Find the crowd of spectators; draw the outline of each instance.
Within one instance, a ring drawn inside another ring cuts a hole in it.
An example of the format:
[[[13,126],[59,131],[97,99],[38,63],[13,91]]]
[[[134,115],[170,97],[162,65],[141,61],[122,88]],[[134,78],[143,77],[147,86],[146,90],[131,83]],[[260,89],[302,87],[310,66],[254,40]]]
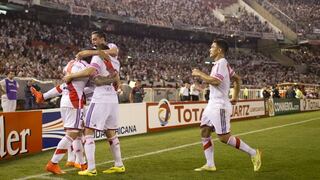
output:
[[[293,30],[302,35],[313,33],[315,29],[320,29],[320,1],[318,0],[262,0],[258,0],[264,7],[283,22],[293,29]],[[282,11],[285,15],[281,14]],[[292,19],[293,21],[289,20]]]
[[[71,26],[65,25],[44,24],[35,20],[29,20],[21,18],[12,18],[3,17],[0,21],[1,22],[0,47],[0,75],[4,75],[7,69],[14,69],[18,77],[33,77],[41,80],[48,79],[61,79],[63,66],[74,57],[78,50],[86,47],[90,47],[90,29],[78,29]],[[107,34],[108,42],[113,42],[118,45],[121,53],[120,58],[122,65],[120,77],[124,80],[137,80],[137,79],[154,82],[164,81],[169,82],[192,82],[191,71],[194,68],[199,68],[209,74],[212,65],[207,65],[204,63],[208,56],[210,44],[152,38],[144,38],[125,35]],[[294,71],[293,67],[285,67],[273,60],[256,52],[242,53],[244,52],[231,51],[228,57],[231,65],[243,78],[243,83],[247,85],[264,86],[284,82],[319,83],[319,78],[314,74],[300,74]]]
[[[228,17],[223,27],[227,28],[227,29],[236,31],[238,30],[242,31],[259,32],[263,32],[272,33],[273,31],[271,27],[269,26],[267,21],[263,22],[260,21],[259,18],[252,13],[249,13],[245,8],[241,7],[239,7],[238,11],[234,13],[235,15],[231,17]]]
[[[289,57],[293,60],[294,60],[296,65],[302,65],[307,66],[308,70],[310,74],[320,75],[320,53],[318,52],[308,50],[308,48],[304,47],[301,48],[296,50],[297,49],[291,50],[287,50],[283,51],[283,54]]]
[[[227,7],[238,1],[234,0],[218,0],[214,1],[206,0],[197,0],[193,1],[187,0],[175,0],[171,1],[161,0],[122,0],[118,1],[112,0],[94,0],[90,1],[78,0],[69,0],[65,1],[61,0],[50,0],[52,2],[70,6],[74,5],[89,8],[93,11],[101,12],[114,15],[133,18],[140,23],[168,27],[188,25],[199,27],[216,28],[231,30],[261,32],[272,32],[272,30],[266,22],[261,22],[257,17],[243,9],[239,9],[238,15],[232,18],[229,18],[224,22],[219,21],[214,15],[213,10]]]

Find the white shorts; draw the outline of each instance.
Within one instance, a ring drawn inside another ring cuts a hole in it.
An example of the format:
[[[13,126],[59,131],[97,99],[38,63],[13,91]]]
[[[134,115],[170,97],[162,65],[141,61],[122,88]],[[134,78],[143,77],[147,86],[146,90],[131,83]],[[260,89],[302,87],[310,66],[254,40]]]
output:
[[[201,123],[200,126],[207,126],[212,127],[216,134],[226,134],[230,132],[230,120],[232,112],[231,109],[219,108],[215,108],[208,106],[207,106],[204,111],[201,119]]]
[[[16,110],[16,108],[17,100],[9,100],[6,95],[2,95],[1,100],[1,107],[2,105],[3,112],[15,112]]]
[[[61,107],[61,115],[63,122],[64,128],[67,129],[79,129],[79,130],[83,129],[83,114],[82,109],[77,109],[69,107]]]
[[[103,131],[103,130],[114,129],[114,130],[118,128],[119,107],[119,103],[90,103],[89,109],[87,111],[86,116],[85,127],[98,130]]]

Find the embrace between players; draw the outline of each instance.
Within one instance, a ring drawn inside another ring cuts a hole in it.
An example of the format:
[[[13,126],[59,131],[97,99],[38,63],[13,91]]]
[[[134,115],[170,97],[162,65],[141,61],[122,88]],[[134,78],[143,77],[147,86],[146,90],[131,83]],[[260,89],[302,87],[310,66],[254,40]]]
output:
[[[119,50],[115,44],[107,44],[105,35],[101,32],[95,30],[91,35],[91,39],[93,46],[98,50],[88,50],[77,53],[77,60],[71,60],[64,69],[65,74],[64,79],[65,83],[54,88],[43,94],[32,89],[38,103],[42,101],[62,94],[61,102],[60,106],[61,110],[61,115],[66,133],[59,143],[53,156],[46,166],[46,170],[55,174],[64,174],[58,164],[71,146],[77,157],[81,170],[77,174],[85,176],[97,176],[97,171],[95,165],[95,153],[94,130],[105,131],[115,163],[114,166],[102,172],[105,173],[122,173],[126,171],[122,161],[120,147],[120,143],[115,131],[118,127],[119,109],[118,99],[116,90],[120,83],[119,72],[120,64],[117,58]],[[214,40],[210,50],[210,57],[214,62],[210,75],[204,73],[197,69],[192,70],[192,75],[199,78],[210,85],[210,96],[208,104],[204,111],[201,121],[201,134],[203,147],[206,160],[206,164],[194,171],[216,171],[214,160],[214,147],[211,138],[211,133],[215,131],[219,138],[222,142],[241,150],[250,155],[254,167],[254,171],[259,171],[261,164],[261,152],[257,149],[253,149],[237,137],[232,136],[230,132],[230,120],[232,105],[237,102],[240,86],[241,79],[232,69],[225,58],[228,48],[227,42],[223,40]],[[234,92],[230,103],[228,95],[231,81],[234,85]],[[90,101],[89,107],[85,108],[85,104]],[[87,161],[86,163],[83,153],[86,157]],[[87,61],[81,60],[89,58]],[[82,118],[85,113],[85,119]],[[84,139],[84,148],[82,145]]]

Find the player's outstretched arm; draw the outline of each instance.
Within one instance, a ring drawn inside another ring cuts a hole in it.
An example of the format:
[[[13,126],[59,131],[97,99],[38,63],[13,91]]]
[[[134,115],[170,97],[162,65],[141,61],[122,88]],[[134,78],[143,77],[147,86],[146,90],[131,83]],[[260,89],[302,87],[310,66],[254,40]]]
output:
[[[74,73],[72,73],[63,77],[63,80],[67,83],[71,82],[74,79],[80,78],[89,77],[95,74],[96,73],[96,69],[93,67],[89,67],[81,71]]]
[[[194,69],[192,72],[192,76],[198,77],[200,78],[207,83],[213,85],[213,86],[217,86],[220,85],[221,81],[218,79],[214,77],[210,76],[199,70],[198,69]]]
[[[240,93],[241,81],[242,83],[241,78],[239,75],[235,74],[231,77],[232,82],[234,86],[234,90],[232,96],[231,102],[233,105],[236,104],[237,100],[238,102],[239,91]]]

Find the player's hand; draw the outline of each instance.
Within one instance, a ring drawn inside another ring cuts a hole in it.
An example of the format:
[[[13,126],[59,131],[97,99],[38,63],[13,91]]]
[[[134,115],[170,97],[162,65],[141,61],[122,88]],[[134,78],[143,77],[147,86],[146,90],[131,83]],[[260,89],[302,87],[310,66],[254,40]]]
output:
[[[238,101],[238,99],[234,99],[233,97],[230,101],[232,105],[236,105],[236,104]]]
[[[80,60],[85,57],[87,56],[87,52],[88,51],[84,50],[79,52],[76,54],[76,59]]]
[[[102,59],[107,60],[111,59],[109,57],[104,51],[100,50],[99,51],[99,55]]]
[[[100,86],[104,85],[103,82],[104,84],[103,77],[100,75],[98,75],[94,77],[94,83],[96,86]]]
[[[67,75],[63,77],[63,81],[66,83],[68,83],[72,81],[72,79],[71,75]]]
[[[202,73],[199,69],[193,69],[192,72],[192,76],[196,76],[197,77],[201,76],[201,72]]]

